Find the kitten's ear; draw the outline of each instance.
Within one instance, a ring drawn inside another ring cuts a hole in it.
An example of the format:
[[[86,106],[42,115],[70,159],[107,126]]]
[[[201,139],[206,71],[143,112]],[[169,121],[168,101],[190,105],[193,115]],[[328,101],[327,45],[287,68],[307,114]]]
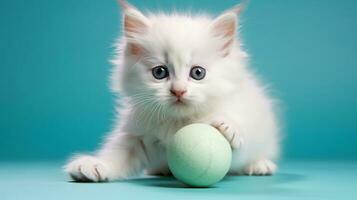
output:
[[[245,3],[237,6],[225,12],[219,16],[215,19],[214,20],[211,25],[211,33],[222,41],[222,51],[224,56],[228,55],[229,51],[235,40],[236,33],[238,24],[238,19],[239,15],[242,11],[244,9]]]
[[[143,15],[140,11],[130,4],[125,0],[118,0],[121,7],[123,11],[123,22],[124,34],[127,39],[129,53],[134,56],[141,56],[145,51],[145,50],[141,45],[136,42],[136,38],[141,36],[145,34],[148,30],[150,24],[148,18]]]
[[[143,34],[147,31],[149,26],[149,22],[148,18],[143,15],[140,11],[130,4],[125,0],[118,0],[121,7],[123,11],[124,16],[123,18],[123,22],[124,32],[126,37],[133,38],[138,35]]]

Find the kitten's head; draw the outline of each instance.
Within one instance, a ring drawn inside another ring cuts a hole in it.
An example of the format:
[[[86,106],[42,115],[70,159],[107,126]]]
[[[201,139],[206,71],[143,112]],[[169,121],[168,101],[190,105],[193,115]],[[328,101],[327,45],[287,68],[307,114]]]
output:
[[[159,14],[146,16],[135,8],[124,1],[120,1],[122,5],[124,14],[123,23],[124,36],[119,45],[120,56],[114,62],[118,66],[113,74],[113,87],[131,99],[135,105],[152,112],[161,112],[176,117],[186,117],[212,108],[216,102],[225,98],[229,98],[229,94],[236,85],[239,75],[242,61],[245,56],[244,52],[240,49],[239,41],[235,38],[237,27],[237,16],[242,7],[232,9],[213,19],[205,16],[191,16],[174,14],[170,15]]]

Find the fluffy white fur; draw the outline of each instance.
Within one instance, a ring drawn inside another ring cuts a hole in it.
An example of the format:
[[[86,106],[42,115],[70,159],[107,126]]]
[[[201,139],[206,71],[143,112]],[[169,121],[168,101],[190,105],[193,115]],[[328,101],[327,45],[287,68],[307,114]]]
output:
[[[165,156],[165,148],[169,139],[177,130],[186,125],[198,122],[210,124],[216,127],[227,139],[231,143],[233,151],[233,161],[230,172],[234,174],[261,175],[273,174],[276,170],[276,166],[273,161],[277,158],[279,150],[278,126],[272,100],[266,93],[265,89],[247,67],[247,55],[242,49],[241,41],[236,37],[236,32],[240,8],[229,10],[216,18],[204,16],[191,16],[176,14],[168,15],[162,14],[145,16],[135,8],[125,2],[121,1],[124,12],[124,35],[117,44],[118,51],[114,63],[115,67],[111,76],[114,93],[120,94],[122,100],[118,102],[118,112],[117,123],[102,148],[93,155],[83,155],[75,156],[65,167],[66,172],[76,181],[94,181],[121,180],[140,174],[145,170],[151,174],[159,174],[166,175],[170,174]],[[169,67],[170,77],[162,80],[155,80],[150,69],[159,65],[164,65]],[[189,77],[189,72],[192,66],[203,66],[207,72],[205,79],[198,81]],[[171,88],[187,90],[180,104],[175,104],[176,98],[169,93]]]

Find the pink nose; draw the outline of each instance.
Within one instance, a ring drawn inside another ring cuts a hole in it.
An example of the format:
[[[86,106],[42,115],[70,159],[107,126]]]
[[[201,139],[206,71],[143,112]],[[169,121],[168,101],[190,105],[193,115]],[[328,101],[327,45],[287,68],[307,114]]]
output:
[[[170,91],[172,95],[177,96],[175,97],[180,98],[188,91],[184,90],[175,90],[171,89]]]

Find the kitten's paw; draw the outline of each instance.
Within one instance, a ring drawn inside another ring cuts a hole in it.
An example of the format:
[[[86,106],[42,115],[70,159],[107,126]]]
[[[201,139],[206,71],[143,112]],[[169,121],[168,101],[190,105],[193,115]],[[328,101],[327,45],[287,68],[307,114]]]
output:
[[[211,125],[220,131],[223,136],[227,139],[233,149],[237,149],[241,147],[244,143],[244,141],[239,132],[239,131],[233,128],[222,121],[214,121],[216,122],[211,123]]]
[[[275,173],[277,169],[277,168],[276,164],[271,161],[266,159],[262,159],[262,160],[257,161],[250,164],[243,169],[243,174],[251,176],[254,175],[258,175],[262,176],[267,175],[271,175]]]
[[[76,158],[70,162],[65,166],[65,170],[71,177],[74,181],[85,182],[104,182],[109,180],[108,171],[108,166],[101,160],[95,157],[91,156],[81,156]]]

